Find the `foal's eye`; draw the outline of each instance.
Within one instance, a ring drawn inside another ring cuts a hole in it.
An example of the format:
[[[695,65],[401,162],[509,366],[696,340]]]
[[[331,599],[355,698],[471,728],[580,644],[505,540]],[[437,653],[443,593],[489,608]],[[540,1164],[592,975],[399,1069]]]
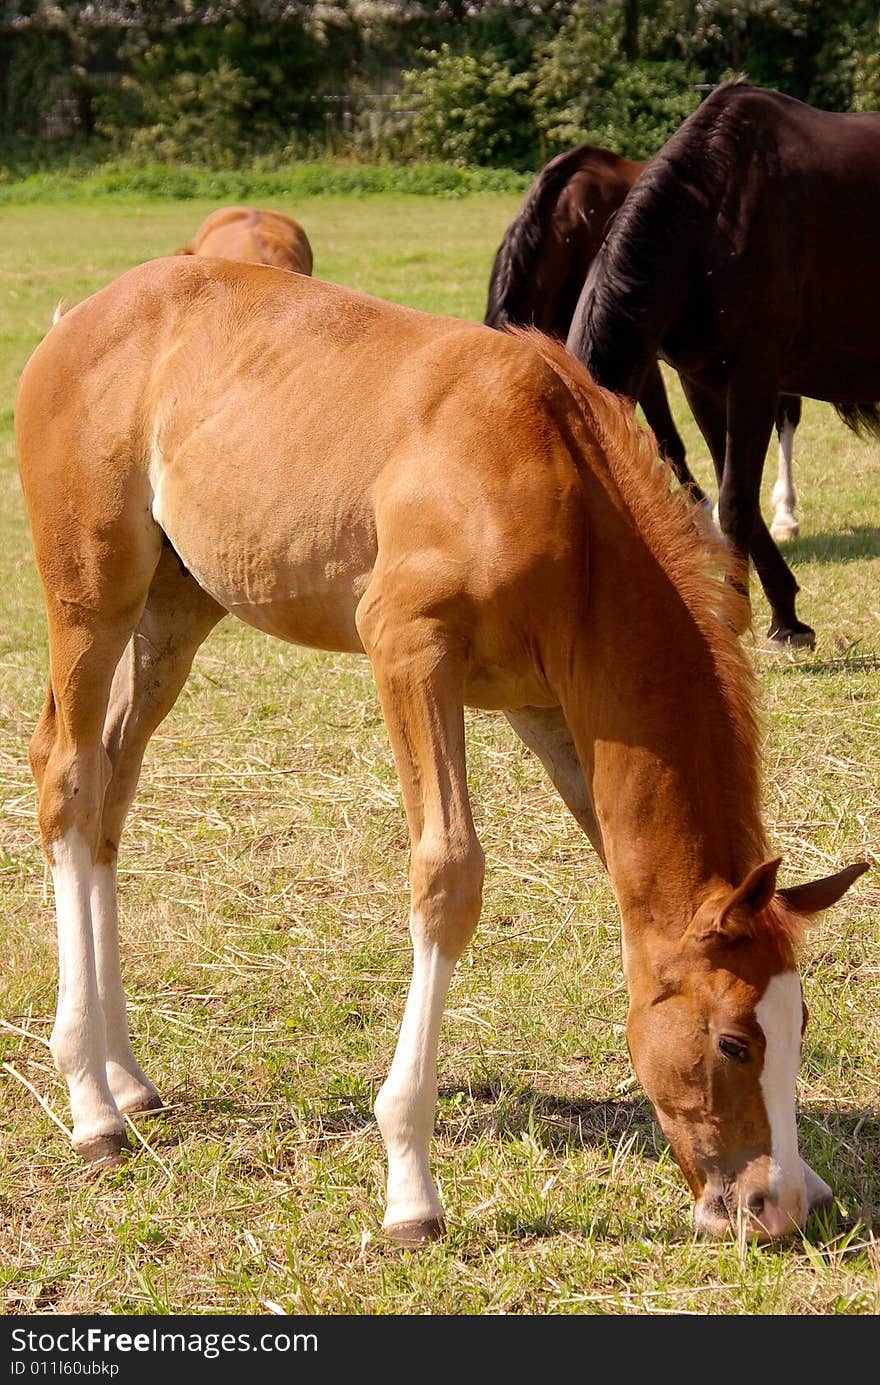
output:
[[[718,1048],[724,1056],[737,1062],[744,1063],[749,1060],[749,1049],[747,1044],[740,1040],[729,1036],[721,1036],[718,1041]]]

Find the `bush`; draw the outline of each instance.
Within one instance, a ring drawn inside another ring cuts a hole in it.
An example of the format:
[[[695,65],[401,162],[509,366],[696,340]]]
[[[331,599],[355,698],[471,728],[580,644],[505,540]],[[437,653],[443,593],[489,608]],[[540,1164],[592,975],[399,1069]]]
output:
[[[619,7],[581,2],[538,56],[534,98],[537,125],[551,151],[562,150],[587,140],[632,159],[646,159],[653,155],[700,102],[695,86],[703,78],[699,69],[683,61],[648,58],[628,59],[622,52]]]
[[[117,147],[122,146],[136,159],[176,162],[183,161],[203,167],[224,168],[234,166],[242,155],[249,151],[248,118],[254,81],[222,58],[215,69],[204,72],[176,72],[157,85],[128,78],[123,90],[132,107],[139,107],[141,114],[139,127],[130,132],[131,113],[115,127],[107,109],[98,115],[98,131],[116,136]]]
[[[587,141],[612,150],[630,159],[647,160],[658,150],[699,103],[699,94],[694,87],[700,75],[680,62],[655,62],[640,60],[604,74],[603,82],[583,92],[579,99],[570,99],[563,112],[546,112],[542,130],[551,146],[565,147]]]
[[[515,73],[490,51],[479,56],[453,53],[446,43],[438,50],[423,52],[426,68],[402,72],[403,91],[398,105],[413,112],[408,135],[415,153],[422,157],[446,160],[456,164],[503,165],[518,169],[536,162],[536,129],[531,102],[531,80],[526,73]]]
[[[300,162],[268,169],[257,164],[213,171],[184,165],[150,164],[135,165],[127,161],[107,164],[86,172],[76,166],[66,171],[42,172],[23,177],[10,176],[0,164],[0,204],[70,201],[101,198],[150,200],[198,198],[234,202],[266,197],[283,198],[294,201],[307,197],[326,195],[365,196],[391,194],[458,197],[474,192],[524,193],[533,175],[506,170],[431,163],[385,164]]]
[[[853,109],[857,111],[880,111],[880,24],[878,24],[872,40],[866,34],[867,42],[858,48],[855,55],[853,79],[854,94]]]

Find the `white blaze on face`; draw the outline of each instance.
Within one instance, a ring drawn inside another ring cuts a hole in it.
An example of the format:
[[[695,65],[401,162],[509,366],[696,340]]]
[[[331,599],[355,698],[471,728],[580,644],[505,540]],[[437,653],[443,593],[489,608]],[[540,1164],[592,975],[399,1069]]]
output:
[[[800,981],[797,971],[787,971],[772,978],[754,1012],[765,1036],[766,1046],[760,1083],[771,1133],[772,1163],[771,1194],[798,1219],[804,1214],[804,1176],[798,1153],[795,1104],[796,1082],[801,1050],[802,1000]]]

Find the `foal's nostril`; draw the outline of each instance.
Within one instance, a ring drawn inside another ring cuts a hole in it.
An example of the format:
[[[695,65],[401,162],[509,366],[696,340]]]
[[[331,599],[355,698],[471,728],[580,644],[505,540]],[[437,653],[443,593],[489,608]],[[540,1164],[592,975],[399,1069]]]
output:
[[[761,1216],[764,1212],[766,1203],[766,1199],[764,1194],[755,1192],[749,1195],[746,1205],[748,1212],[756,1218]]]

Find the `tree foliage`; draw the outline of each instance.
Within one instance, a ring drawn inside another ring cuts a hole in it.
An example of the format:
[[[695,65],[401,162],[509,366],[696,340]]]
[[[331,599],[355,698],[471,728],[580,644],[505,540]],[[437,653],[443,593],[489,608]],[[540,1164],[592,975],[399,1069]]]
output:
[[[736,73],[829,110],[880,108],[880,36],[876,0],[439,0],[154,0],[0,0],[0,164],[25,145],[43,157],[55,143],[224,167],[258,156],[327,150],[440,157],[461,162],[536,167],[553,152],[587,139],[639,158],[652,154],[699,101],[699,88]]]
[[[525,73],[515,73],[490,50],[480,56],[470,53],[454,54],[445,43],[440,50],[426,53],[426,68],[404,72],[401,105],[412,108],[411,137],[416,154],[462,164],[496,164],[519,168],[530,161],[535,147],[535,124],[530,97],[531,82]]]

